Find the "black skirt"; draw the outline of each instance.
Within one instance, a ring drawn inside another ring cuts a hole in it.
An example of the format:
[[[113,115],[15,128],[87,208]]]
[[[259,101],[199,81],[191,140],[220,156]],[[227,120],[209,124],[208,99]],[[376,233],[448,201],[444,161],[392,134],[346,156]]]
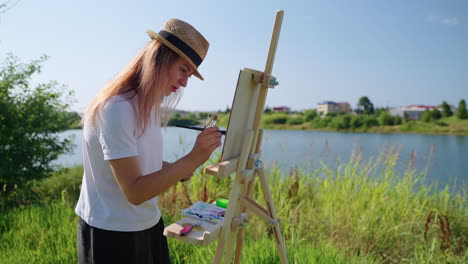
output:
[[[77,241],[78,263],[83,264],[115,263],[142,264],[171,263],[169,253],[166,237],[163,235],[164,223],[162,219],[154,226],[148,229],[141,231],[130,232],[110,231],[97,228],[88,225],[85,221],[80,218],[78,224]]]

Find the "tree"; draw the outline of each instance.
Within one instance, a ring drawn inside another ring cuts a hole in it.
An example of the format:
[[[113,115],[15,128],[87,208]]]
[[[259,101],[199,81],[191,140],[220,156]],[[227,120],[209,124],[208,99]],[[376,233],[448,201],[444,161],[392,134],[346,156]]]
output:
[[[360,98],[357,105],[359,112],[363,112],[365,114],[374,114],[374,106],[370,100],[367,96],[364,96]]]
[[[57,167],[50,163],[60,155],[71,151],[73,146],[71,138],[60,139],[58,133],[71,128],[74,119],[70,119],[69,109],[73,93],[68,91],[65,86],[59,85],[54,81],[44,84],[38,84],[35,88],[31,88],[29,84],[32,75],[41,71],[41,64],[48,59],[46,55],[28,64],[21,64],[15,56],[9,53],[0,69],[0,183],[7,195],[13,186],[22,187],[28,180],[39,179],[49,176]]]
[[[390,126],[394,125],[394,117],[387,111],[381,111],[377,119],[380,126]]]
[[[453,115],[453,113],[449,105],[444,101],[443,101],[441,106],[442,108],[442,116],[445,117],[449,117]]]
[[[317,112],[315,112],[317,111],[313,109],[309,109],[304,112],[305,118],[306,121],[310,121],[314,120],[316,116],[318,116]]]
[[[467,109],[466,107],[466,103],[464,99],[461,99],[459,103],[456,115],[459,119],[467,119],[468,117]]]
[[[209,114],[210,113],[204,112],[199,112],[198,114],[198,118],[203,120],[207,119],[207,118]]]
[[[436,108],[432,110],[431,115],[431,116],[433,120],[437,120],[441,118],[442,116],[441,112]]]
[[[425,110],[422,115],[421,120],[422,121],[427,123],[431,121],[432,121],[432,112],[429,110]]]

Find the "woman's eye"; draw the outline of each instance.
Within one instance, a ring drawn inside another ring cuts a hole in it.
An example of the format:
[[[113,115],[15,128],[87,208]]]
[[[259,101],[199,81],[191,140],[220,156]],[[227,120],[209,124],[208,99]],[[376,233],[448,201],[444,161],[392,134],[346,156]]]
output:
[[[184,73],[188,72],[183,68],[180,68],[180,70]]]

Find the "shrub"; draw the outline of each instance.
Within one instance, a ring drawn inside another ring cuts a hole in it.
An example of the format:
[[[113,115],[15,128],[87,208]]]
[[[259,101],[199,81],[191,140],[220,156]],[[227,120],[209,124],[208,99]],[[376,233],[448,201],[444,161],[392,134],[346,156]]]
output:
[[[333,117],[327,116],[324,117],[318,116],[311,122],[314,128],[323,128],[328,126],[331,121],[332,121]]]
[[[427,110],[423,113],[423,114],[421,118],[421,121],[428,123],[428,122],[432,121],[432,116],[431,111]]]
[[[386,111],[382,111],[377,119],[378,119],[378,121],[379,125],[384,126],[389,126],[394,125],[394,118],[390,113]]]
[[[290,117],[286,114],[282,113],[274,113],[276,114],[271,114],[266,116],[263,118],[263,122],[266,124],[286,124],[289,118]]]
[[[364,123],[364,116],[360,115],[354,115],[351,117],[350,124],[350,128],[353,129],[361,127]]]
[[[403,123],[403,121],[402,117],[398,116],[394,116],[394,125],[399,125]]]
[[[311,121],[316,117],[319,115],[317,114],[316,110],[311,109],[304,111],[305,121]]]
[[[441,112],[437,109],[433,109],[431,113],[431,116],[433,120],[437,120],[441,118],[442,118],[442,116]]]
[[[444,126],[448,126],[448,124],[442,121],[436,121],[435,124],[439,126],[446,127]]]
[[[76,118],[70,119],[71,115],[69,109],[72,102],[73,91],[67,91],[66,87],[55,82],[39,84],[34,88],[29,84],[32,75],[41,71],[41,64],[48,59],[46,55],[28,64],[20,63],[18,59],[11,54],[8,54],[4,64],[0,69],[0,145],[2,149],[0,164],[0,186],[7,189],[2,195],[9,196],[9,190],[13,191],[17,188],[22,188],[29,180],[45,178],[57,168],[50,163],[59,156],[72,150],[73,144],[71,138],[60,139],[59,132],[69,129],[76,124]]]
[[[299,125],[304,123],[304,121],[303,117],[299,116],[295,116],[288,118],[287,123],[287,124],[294,125]]]
[[[378,122],[376,117],[373,115],[363,115],[363,125],[366,127],[378,126]]]
[[[330,127],[339,130],[347,129],[350,128],[351,115],[339,115],[331,120],[331,122],[327,125]]]

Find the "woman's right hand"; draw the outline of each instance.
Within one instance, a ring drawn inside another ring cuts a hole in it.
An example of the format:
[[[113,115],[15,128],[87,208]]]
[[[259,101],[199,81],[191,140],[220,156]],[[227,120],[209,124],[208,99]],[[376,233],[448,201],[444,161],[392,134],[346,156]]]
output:
[[[196,141],[192,150],[188,155],[190,158],[196,165],[198,167],[200,166],[209,159],[213,151],[221,145],[221,138],[222,134],[219,131],[218,127],[214,126],[215,127],[208,127],[198,135]]]

